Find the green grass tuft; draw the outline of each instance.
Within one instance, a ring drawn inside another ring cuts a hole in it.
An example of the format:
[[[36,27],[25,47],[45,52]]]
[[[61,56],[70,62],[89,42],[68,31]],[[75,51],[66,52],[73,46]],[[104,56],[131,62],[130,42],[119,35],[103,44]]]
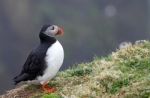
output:
[[[91,73],[92,71],[92,69],[90,68],[85,68],[85,69],[78,67],[80,68],[72,69],[74,70],[70,71],[70,75],[73,76],[83,76]]]
[[[46,94],[41,97],[42,98],[62,98],[62,97],[54,93],[50,94]]]
[[[127,79],[123,80],[121,80],[115,81],[109,89],[109,91],[111,94],[115,94],[117,92],[124,86],[128,86],[129,84],[129,80]]]

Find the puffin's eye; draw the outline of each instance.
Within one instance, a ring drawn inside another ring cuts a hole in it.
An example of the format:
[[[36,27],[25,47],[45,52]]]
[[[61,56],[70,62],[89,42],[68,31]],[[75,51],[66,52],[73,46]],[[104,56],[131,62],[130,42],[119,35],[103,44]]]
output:
[[[54,26],[51,26],[51,30],[54,30]]]

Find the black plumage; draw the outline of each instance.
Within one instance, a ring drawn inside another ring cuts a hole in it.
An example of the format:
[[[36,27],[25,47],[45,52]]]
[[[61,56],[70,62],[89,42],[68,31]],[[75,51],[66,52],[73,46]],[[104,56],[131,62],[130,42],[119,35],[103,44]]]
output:
[[[16,84],[22,81],[33,80],[38,76],[42,76],[43,74],[43,72],[47,66],[46,67],[45,60],[44,61],[46,54],[47,50],[50,46],[56,42],[56,39],[53,37],[51,37],[43,33],[50,25],[44,25],[41,30],[39,35],[40,39],[40,45],[30,53],[26,61],[20,74],[14,78],[14,80],[15,84]]]

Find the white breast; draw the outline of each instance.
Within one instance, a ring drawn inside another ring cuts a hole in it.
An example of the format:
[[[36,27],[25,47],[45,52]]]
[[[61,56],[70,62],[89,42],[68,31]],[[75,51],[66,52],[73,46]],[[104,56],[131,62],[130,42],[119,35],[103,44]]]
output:
[[[47,66],[46,70],[44,72],[43,76],[38,77],[37,80],[40,80],[38,81],[42,84],[47,82],[54,77],[59,70],[63,62],[64,56],[64,51],[62,45],[58,42],[60,41],[56,41],[53,45],[48,48],[45,59]]]

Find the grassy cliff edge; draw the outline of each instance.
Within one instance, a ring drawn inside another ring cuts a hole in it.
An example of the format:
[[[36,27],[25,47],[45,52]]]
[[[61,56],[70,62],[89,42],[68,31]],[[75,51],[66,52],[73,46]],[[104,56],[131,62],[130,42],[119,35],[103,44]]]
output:
[[[112,54],[106,57],[100,57],[102,58],[95,57],[93,61],[89,63],[84,63],[77,65],[74,66],[74,67],[62,72],[59,72],[57,76],[52,80],[49,83],[50,86],[53,86],[57,88],[56,92],[52,94],[47,94],[43,92],[42,91],[38,86],[32,85],[27,86],[22,86],[16,89],[12,90],[10,90],[7,94],[0,96],[0,98],[14,98],[14,96],[18,96],[15,98],[109,98],[117,98],[115,97],[124,98],[150,98],[150,42],[148,41],[137,41],[134,45],[130,44],[126,45],[124,48],[120,49],[119,48],[116,52],[112,52]]]

